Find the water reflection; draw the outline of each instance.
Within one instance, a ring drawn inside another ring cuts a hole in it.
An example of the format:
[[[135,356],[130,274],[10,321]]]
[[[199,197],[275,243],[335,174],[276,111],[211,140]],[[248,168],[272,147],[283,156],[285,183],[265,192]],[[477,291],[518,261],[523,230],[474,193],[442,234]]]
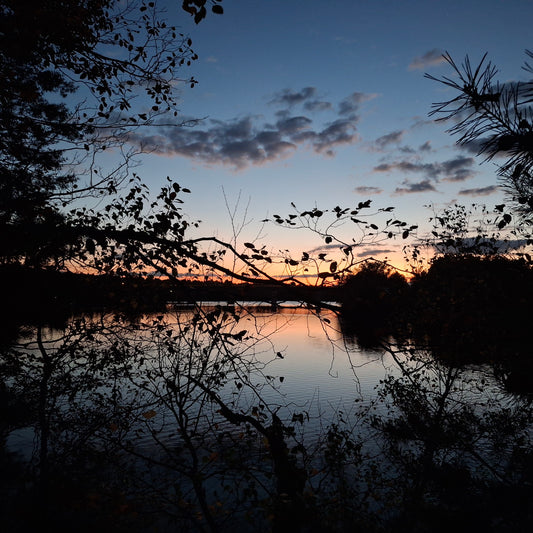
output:
[[[505,486],[517,501],[531,493],[528,477],[533,470],[530,436],[532,418],[529,398],[506,393],[489,364],[454,366],[434,355],[427,345],[397,340],[390,331],[374,331],[363,338],[364,323],[353,324],[329,310],[316,311],[300,306],[239,305],[223,306],[214,303],[194,308],[173,307],[162,313],[127,318],[113,313],[88,315],[69,320],[64,327],[28,326],[16,344],[2,350],[3,401],[2,462],[12,474],[4,480],[6,523],[13,531],[33,525],[21,510],[29,500],[36,506],[35,516],[64,529],[69,520],[86,520],[87,528],[102,527],[112,518],[118,530],[225,530],[238,526],[243,530],[315,530],[341,531],[355,527],[371,530],[440,530],[444,514],[468,522],[485,502],[494,503]],[[514,524],[531,518],[525,509],[517,515],[513,500],[507,498],[492,521]]]

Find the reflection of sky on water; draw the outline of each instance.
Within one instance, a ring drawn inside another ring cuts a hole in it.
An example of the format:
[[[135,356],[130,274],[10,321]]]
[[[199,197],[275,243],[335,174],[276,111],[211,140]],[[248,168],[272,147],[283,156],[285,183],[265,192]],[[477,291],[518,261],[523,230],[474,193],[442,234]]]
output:
[[[388,354],[371,351],[363,351],[351,344],[346,344],[340,331],[336,315],[330,311],[322,311],[319,316],[305,308],[287,308],[277,313],[253,313],[244,320],[257,326],[265,339],[257,344],[255,349],[262,359],[270,361],[263,373],[274,377],[275,390],[262,389],[263,398],[272,406],[281,406],[279,414],[286,415],[301,412],[309,415],[308,431],[315,433],[336,420],[336,413],[340,410],[347,414],[353,413],[362,405],[368,405],[376,396],[375,386],[392,370],[392,362]],[[280,352],[284,358],[275,357],[276,352]]]
[[[217,392],[224,402],[236,401],[235,405],[242,413],[250,413],[252,409],[262,403],[286,422],[291,420],[293,414],[304,413],[304,426],[297,425],[307,436],[318,435],[332,423],[336,422],[340,411],[350,427],[357,424],[359,410],[371,407],[379,412],[387,409],[379,403],[373,405],[378,395],[377,385],[389,374],[399,375],[399,368],[389,353],[361,349],[343,337],[336,315],[332,311],[322,310],[319,315],[304,307],[285,307],[274,310],[268,306],[240,307],[226,309],[229,319],[224,331],[234,333],[247,330],[244,342],[235,342],[231,350],[243,360],[256,360],[263,364],[250,376],[250,381],[239,387],[233,375],[224,387]],[[124,321],[117,321],[111,314],[99,319],[111,328],[124,327],[121,334],[128,336],[131,341],[142,344],[149,369],[151,358],[155,362],[156,347],[150,342],[151,327],[143,328],[141,324],[151,325],[157,316],[145,316],[133,330]],[[8,436],[8,449],[30,454],[34,444],[35,434],[28,428],[20,428]],[[191,308],[170,310],[163,318],[165,325],[176,333],[191,321],[194,312]],[[61,331],[46,330],[44,337],[52,346],[54,337],[61,336]],[[477,369],[467,372],[465,378],[476,380]],[[205,306],[201,311],[208,312],[215,306]],[[231,318],[234,311],[239,315],[238,321]],[[489,378],[483,387],[488,393]],[[110,342],[108,337],[102,336],[103,343]],[[149,446],[151,441],[148,437],[144,444]],[[168,430],[172,435],[175,431],[169,426]],[[141,367],[140,376],[144,373]]]

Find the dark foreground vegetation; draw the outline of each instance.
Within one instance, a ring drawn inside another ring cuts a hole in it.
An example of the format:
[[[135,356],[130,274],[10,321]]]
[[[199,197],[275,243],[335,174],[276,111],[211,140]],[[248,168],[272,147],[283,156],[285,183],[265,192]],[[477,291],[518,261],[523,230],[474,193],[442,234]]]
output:
[[[277,287],[277,292],[227,283],[183,282],[173,285],[161,280],[84,276],[4,267],[3,288],[16,287],[10,305],[25,301],[11,317],[12,336],[3,339],[1,406],[3,523],[9,531],[30,531],[44,522],[57,531],[184,531],[227,531],[237,526],[243,531],[448,531],[453,528],[513,533],[531,522],[533,455],[530,441],[533,371],[527,332],[533,275],[526,261],[503,258],[450,255],[435,259],[429,269],[409,281],[382,263],[368,262],[338,287],[302,289],[302,302],[324,297],[337,304],[338,321],[348,345],[373,350],[391,357],[397,369],[376,387],[377,411],[369,404],[324,421],[318,440],[303,438],[301,433],[309,423],[307,411],[267,400],[268,366],[254,357],[251,347],[262,333],[238,327],[244,309],[223,306],[205,311],[198,307],[172,325],[160,314],[173,309],[168,301],[185,301],[190,293],[217,301],[294,299],[294,287]],[[9,435],[32,428],[38,443],[28,457],[7,446]],[[53,324],[54,309],[61,311]]]
[[[157,194],[133,170],[142,147],[132,142],[139,130],[152,134],[159,123],[174,129],[196,123],[180,120],[178,89],[184,81],[194,87],[197,80],[185,75],[187,66],[198,58],[188,37],[168,25],[158,2],[106,0],[0,0],[0,285],[3,314],[0,359],[0,530],[15,533],[40,530],[61,531],[163,532],[192,531],[430,533],[457,530],[496,532],[530,531],[533,525],[532,364],[529,321],[532,297],[531,258],[525,253],[532,244],[533,180],[531,82],[497,84],[492,64],[458,66],[446,55],[455,77],[438,79],[458,94],[450,101],[436,104],[433,113],[455,121],[452,130],[463,144],[477,141],[486,158],[501,156],[498,173],[510,196],[511,208],[501,203],[479,227],[471,227],[465,208],[453,207],[435,216],[430,250],[439,252],[427,272],[418,271],[409,282],[382,263],[360,264],[358,247],[392,241],[405,243],[418,228],[392,216],[393,207],[374,209],[369,199],[344,208],[298,210],[270,220],[278,226],[310,231],[320,241],[315,253],[285,251],[272,258],[270,245],[242,241],[232,213],[233,235],[227,241],[189,231],[200,226],[183,211],[183,196],[191,191],[167,177]],[[324,357],[345,358],[355,385],[363,368],[351,363],[353,350],[364,349],[383,364],[384,376],[364,399],[356,387],[347,407],[311,417],[308,402],[288,402],[281,388],[290,351],[276,345],[266,325],[284,327],[275,302],[299,301],[309,315],[317,319],[332,349]],[[223,14],[222,0],[186,0],[176,8],[199,23],[208,16]],[[526,249],[521,260],[509,259],[498,251],[502,242]],[[253,311],[237,304],[242,301],[267,301],[267,309]],[[184,281],[204,275],[236,283]],[[273,262],[287,273],[282,279],[268,274]],[[335,235],[339,227],[354,229],[351,237]],[[317,287],[305,286],[297,277],[305,273]],[[68,270],[103,273],[98,277],[74,274]],[[172,302],[188,302],[186,310],[173,308]],[[201,306],[205,300],[235,304]]]

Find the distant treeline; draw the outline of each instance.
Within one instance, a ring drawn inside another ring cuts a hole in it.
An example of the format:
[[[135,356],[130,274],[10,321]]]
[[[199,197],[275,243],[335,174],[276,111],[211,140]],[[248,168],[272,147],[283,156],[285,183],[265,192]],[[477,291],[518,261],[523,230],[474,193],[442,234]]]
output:
[[[92,275],[40,269],[26,268],[19,265],[5,265],[0,268],[0,289],[4,296],[3,301],[4,309],[8,309],[10,313],[27,315],[36,314],[50,314],[53,310],[71,313],[106,308],[135,313],[163,309],[169,302],[188,303],[207,301],[252,301],[273,303],[290,300],[315,302],[326,301],[338,301],[339,287],[318,287],[276,284],[252,284],[210,281],[183,280],[179,281],[137,276],[123,277],[108,275]]]
[[[533,268],[525,261],[496,256],[446,255],[435,259],[428,270],[413,277],[409,282],[402,275],[378,262],[364,264],[359,271],[337,286],[321,287],[274,284],[236,284],[229,282],[174,280],[139,277],[98,276],[27,268],[17,265],[0,266],[0,289],[3,295],[4,337],[9,338],[16,334],[18,324],[37,323],[60,326],[73,314],[107,309],[131,315],[165,310],[169,302],[187,303],[207,301],[248,301],[273,303],[285,301],[324,302],[337,302],[340,308],[339,319],[344,336],[364,348],[378,348],[381,342],[389,337],[423,346],[427,345],[433,356],[452,364],[489,362],[499,366],[504,379],[512,390],[533,392],[533,360],[529,333],[533,295]]]
[[[0,287],[2,291],[4,312],[15,320],[42,321],[54,322],[76,313],[106,308],[131,314],[163,310],[169,302],[236,301],[276,302],[292,300],[316,303],[337,301],[340,305],[340,321],[344,335],[369,348],[388,336],[427,342],[433,353],[449,361],[470,362],[507,359],[530,352],[529,329],[531,322],[531,304],[533,300],[533,270],[527,261],[496,256],[446,255],[434,260],[428,270],[415,276],[408,282],[402,275],[378,262],[364,264],[359,271],[338,286],[320,287],[274,284],[236,284],[229,282],[174,280],[138,277],[98,276],[58,272],[54,270],[36,270],[13,265],[0,266]]]
[[[344,336],[366,348],[379,347],[380,342],[389,337],[420,347],[426,347],[433,357],[452,365],[491,363],[509,390],[520,393],[533,394],[533,352],[529,335],[531,324],[531,307],[533,300],[533,270],[528,262],[499,256],[446,255],[435,259],[428,271],[415,276],[409,284],[402,276],[376,263],[368,265],[341,287],[342,309],[340,320]]]

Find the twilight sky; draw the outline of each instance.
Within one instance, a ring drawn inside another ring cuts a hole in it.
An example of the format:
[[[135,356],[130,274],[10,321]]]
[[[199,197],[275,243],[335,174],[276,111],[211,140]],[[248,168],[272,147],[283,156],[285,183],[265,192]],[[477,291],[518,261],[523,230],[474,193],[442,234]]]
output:
[[[432,213],[425,205],[485,203],[492,205],[502,201],[493,163],[482,164],[475,154],[456,146],[445,125],[428,119],[431,104],[454,96],[445,87],[424,78],[425,71],[435,76],[451,75],[451,68],[441,61],[441,53],[447,50],[458,63],[468,54],[474,64],[485,54],[499,69],[499,81],[526,79],[527,75],[521,68],[525,59],[524,49],[533,47],[531,38],[532,0],[328,0],[223,0],[224,16],[210,14],[197,26],[180,10],[177,0],[159,0],[168,4],[168,20],[190,35],[200,59],[184,72],[184,77],[192,75],[200,82],[194,89],[182,88],[181,118],[204,118],[196,127],[155,129],[138,139],[153,153],[145,157],[139,173],[155,188],[168,174],[190,190],[184,209],[194,220],[202,219],[202,233],[231,239],[231,212],[238,202],[235,225],[246,215],[248,223],[239,236],[239,242],[255,239],[273,250],[288,248],[297,253],[318,247],[321,241],[308,232],[283,230],[274,224],[261,225],[262,218],[291,213],[291,201],[300,209],[350,207],[370,198],[375,207],[395,206],[395,217],[422,226]],[[369,247],[360,254],[377,253],[377,247]],[[395,245],[392,241],[380,249],[386,253]]]

